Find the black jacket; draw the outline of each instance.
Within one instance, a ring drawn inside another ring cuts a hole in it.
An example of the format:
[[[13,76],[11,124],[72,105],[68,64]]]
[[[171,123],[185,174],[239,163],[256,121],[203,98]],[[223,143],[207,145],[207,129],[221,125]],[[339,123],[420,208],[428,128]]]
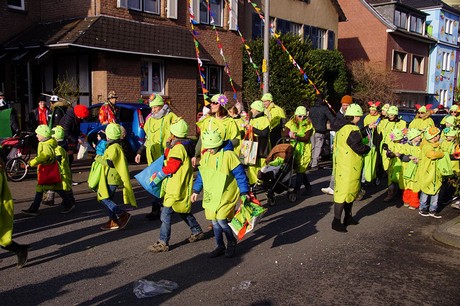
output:
[[[309,117],[312,123],[316,133],[325,134],[327,131],[327,121],[328,121],[332,124],[335,118],[334,117],[327,106],[321,101],[317,101],[314,106],[310,108],[309,115]]]
[[[80,119],[77,118],[74,112],[74,108],[69,107],[65,115],[60,121],[59,125],[60,125],[64,128],[66,140],[67,140],[69,149],[70,151],[74,151],[78,142],[78,139],[80,135]]]

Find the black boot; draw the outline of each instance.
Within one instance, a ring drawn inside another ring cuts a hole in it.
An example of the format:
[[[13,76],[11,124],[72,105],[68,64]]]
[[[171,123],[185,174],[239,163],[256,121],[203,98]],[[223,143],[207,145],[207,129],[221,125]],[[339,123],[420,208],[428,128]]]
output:
[[[13,241],[9,246],[3,247],[2,248],[14,253],[17,255],[18,259],[17,268],[21,268],[26,264],[28,257],[28,249],[31,248],[27,245],[20,245]]]
[[[343,221],[344,226],[353,225],[358,225],[359,223],[357,220],[352,217],[352,207],[353,203],[345,203],[344,208],[345,214],[344,219],[344,223]]]
[[[225,251],[225,257],[230,258],[234,257],[236,250],[236,246],[237,242],[235,238],[233,236],[232,239],[227,242],[227,247]]]
[[[307,196],[311,194],[312,193],[312,189],[308,178],[306,173],[304,173],[303,176],[303,180],[304,190],[302,194],[303,196]]]
[[[152,210],[151,213],[150,213],[145,216],[147,219],[152,221],[160,218],[161,212],[161,207],[158,202],[153,202],[152,206]]]
[[[332,229],[341,232],[347,232],[346,227],[341,223],[341,219],[342,213],[344,209],[344,203],[334,203],[334,218],[332,224]]]

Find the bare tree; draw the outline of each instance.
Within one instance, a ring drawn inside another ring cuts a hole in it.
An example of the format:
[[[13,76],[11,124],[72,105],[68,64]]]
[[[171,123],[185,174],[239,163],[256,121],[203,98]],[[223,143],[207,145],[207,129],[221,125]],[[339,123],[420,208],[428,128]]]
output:
[[[391,72],[379,67],[373,67],[361,59],[350,63],[348,67],[352,76],[352,91],[353,98],[364,102],[371,101],[377,101],[388,102],[395,101],[396,97],[394,92],[395,84],[395,77]]]
[[[57,79],[56,80],[56,86],[54,89],[54,94],[58,95],[60,99],[67,101],[71,105],[75,104],[78,100],[79,96],[79,87],[77,81],[73,78],[69,78],[66,74],[62,79],[59,75]]]

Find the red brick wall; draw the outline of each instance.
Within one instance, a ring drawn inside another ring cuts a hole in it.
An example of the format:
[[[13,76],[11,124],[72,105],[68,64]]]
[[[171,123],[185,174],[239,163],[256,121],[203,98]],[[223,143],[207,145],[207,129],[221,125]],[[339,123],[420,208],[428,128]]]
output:
[[[7,1],[1,1],[0,8],[0,26],[2,29],[0,32],[0,43],[4,42],[13,37],[17,34],[31,26],[35,22],[39,21],[40,15],[40,5],[37,1],[31,0],[26,0],[25,3],[26,11],[19,11],[10,9],[7,5]]]

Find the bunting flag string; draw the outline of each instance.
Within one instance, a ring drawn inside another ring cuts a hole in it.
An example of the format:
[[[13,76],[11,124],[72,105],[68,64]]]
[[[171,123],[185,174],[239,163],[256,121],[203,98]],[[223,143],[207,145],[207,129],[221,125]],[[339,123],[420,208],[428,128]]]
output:
[[[246,43],[246,41],[241,32],[238,24],[238,20],[233,16],[231,17],[235,18],[233,20],[234,24],[236,24],[236,30],[239,35],[245,50],[248,56],[250,64],[251,64],[257,76],[257,81],[259,84],[261,89],[263,89],[264,85],[262,81],[262,79],[259,72],[259,68],[257,64],[255,64],[254,60],[253,60],[250,46]],[[231,1],[227,0],[226,1],[229,13],[229,16],[231,16],[232,7],[231,6]]]
[[[270,31],[275,38],[277,43],[288,56],[290,60],[294,67],[296,67],[302,75],[304,80],[310,84],[311,85],[312,85],[315,90],[317,95],[321,94],[320,93],[320,92],[316,86],[308,77],[305,72],[296,61],[289,52],[280,39],[280,34],[277,34],[274,29],[272,25],[269,25],[270,29]],[[251,4],[254,9],[259,16],[263,23],[265,23],[265,19],[262,13],[262,11],[257,5],[250,0],[247,0],[248,3]]]
[[[206,106],[210,104],[210,100],[208,95],[209,91],[206,87],[206,82],[204,72],[203,63],[200,57],[200,52],[199,48],[200,44],[197,37],[199,34],[197,30],[195,30],[195,25],[199,24],[195,21],[195,18],[191,2],[194,0],[189,0],[188,3],[189,14],[191,27],[191,33],[193,37],[198,67],[198,73],[200,77],[200,84],[202,91],[204,101],[204,105]]]
[[[236,102],[236,104],[240,104],[237,97],[237,90],[236,90],[234,85],[233,80],[228,62],[224,54],[223,46],[220,39],[219,34],[215,25],[215,21],[213,11],[212,13],[209,1],[210,0],[206,0],[206,3],[207,7],[210,17],[210,25],[212,25],[212,29],[215,31],[216,37],[216,41],[219,52],[224,62],[224,70],[228,76],[229,77],[229,81],[233,91],[233,97]]]

